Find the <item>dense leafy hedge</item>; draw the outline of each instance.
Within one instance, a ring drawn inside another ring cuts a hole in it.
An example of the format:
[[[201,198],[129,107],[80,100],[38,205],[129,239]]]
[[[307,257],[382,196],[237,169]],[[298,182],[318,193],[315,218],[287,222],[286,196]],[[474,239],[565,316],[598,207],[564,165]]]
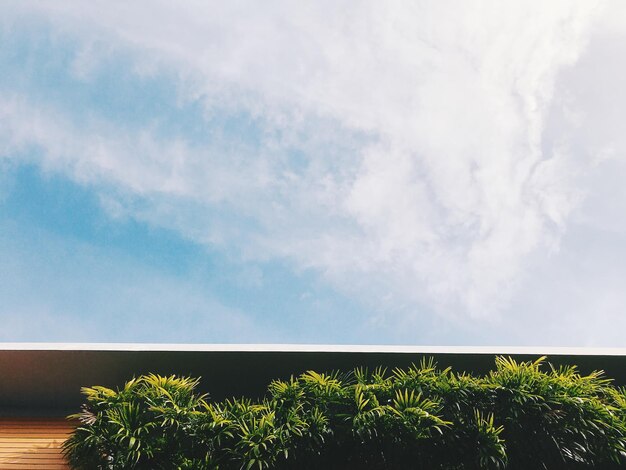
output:
[[[518,363],[511,359],[499,357],[494,371],[479,377],[436,368],[432,361],[405,369],[367,371],[361,368],[347,373],[324,374],[310,371],[288,381],[277,380],[269,384],[265,400],[234,399],[214,404],[194,391],[198,383],[195,379],[149,375],[134,379],[117,391],[98,386],[82,389],[87,401],[78,417],[82,424],[65,444],[65,451],[74,469],[249,469],[253,468],[334,469],[539,469],[626,468],[626,392],[613,386],[600,372],[581,377],[575,367],[552,368],[543,357],[534,362]]]

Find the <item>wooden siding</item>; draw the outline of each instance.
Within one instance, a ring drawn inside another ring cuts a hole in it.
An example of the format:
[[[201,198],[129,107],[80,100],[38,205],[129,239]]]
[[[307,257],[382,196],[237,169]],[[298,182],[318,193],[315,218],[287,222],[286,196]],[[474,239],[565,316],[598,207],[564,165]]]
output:
[[[61,445],[67,438],[75,426],[63,418],[0,418],[0,470],[10,470],[14,469],[27,470],[65,470],[69,468],[61,451]]]

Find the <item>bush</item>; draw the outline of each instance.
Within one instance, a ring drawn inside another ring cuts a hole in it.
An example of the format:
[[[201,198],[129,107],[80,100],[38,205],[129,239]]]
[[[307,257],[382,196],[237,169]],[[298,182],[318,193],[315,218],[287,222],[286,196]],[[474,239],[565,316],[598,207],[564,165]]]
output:
[[[346,373],[319,373],[310,371],[289,380],[275,380],[269,385],[264,400],[232,399],[216,404],[195,392],[199,380],[151,375],[133,379],[118,391],[98,386],[82,389],[87,399],[81,413],[71,416],[82,423],[63,447],[72,467],[78,469],[329,469],[546,469],[621,468],[626,462],[626,392],[613,386],[598,372],[582,377],[574,367],[554,368],[541,359],[519,363],[511,359],[498,357],[495,370],[483,377],[437,369],[431,360],[406,369],[368,371],[360,368]]]

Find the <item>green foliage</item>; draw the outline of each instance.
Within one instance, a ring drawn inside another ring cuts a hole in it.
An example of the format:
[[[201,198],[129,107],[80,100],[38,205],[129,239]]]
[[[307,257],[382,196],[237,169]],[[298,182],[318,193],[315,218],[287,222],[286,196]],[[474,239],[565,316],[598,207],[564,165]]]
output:
[[[626,390],[614,387],[599,371],[582,377],[575,367],[553,368],[544,359],[519,363],[509,358],[497,357],[495,370],[482,377],[438,369],[432,360],[404,369],[356,369],[346,374],[309,372],[288,379],[270,382],[265,398],[259,401],[242,398],[215,403],[196,393],[197,379],[150,375],[131,380],[119,391],[97,386],[82,389],[87,401],[81,413],[71,416],[82,423],[64,446],[71,466],[77,469],[347,469],[527,469],[622,468],[626,463]]]

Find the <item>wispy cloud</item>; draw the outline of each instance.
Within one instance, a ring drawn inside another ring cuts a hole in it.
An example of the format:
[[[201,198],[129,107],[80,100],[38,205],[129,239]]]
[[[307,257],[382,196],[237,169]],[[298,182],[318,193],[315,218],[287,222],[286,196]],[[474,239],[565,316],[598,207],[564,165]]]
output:
[[[259,340],[273,341],[280,332],[276,330],[270,332],[245,313],[223,304],[211,293],[200,279],[178,279],[170,273],[143,264],[119,251],[102,249],[76,239],[65,239],[53,233],[33,228],[25,235],[18,227],[3,220],[0,236],[0,258],[2,262],[0,289],[0,316],[4,325],[0,334],[0,341],[98,341],[231,342]]]
[[[76,122],[70,111],[55,103],[35,102],[25,94],[3,89],[0,96],[1,144],[5,156],[30,146],[39,149],[39,163],[97,188],[112,215],[127,214],[157,225],[173,228],[191,240],[239,253],[243,259],[285,259],[295,270],[312,269],[341,291],[383,312],[404,315],[420,307],[454,318],[490,318],[510,308],[511,300],[525,282],[533,258],[555,255],[572,214],[586,194],[578,185],[599,152],[581,153],[572,148],[572,136],[561,131],[573,114],[555,114],[555,102],[564,110],[560,74],[580,58],[604,9],[594,2],[489,2],[451,5],[444,2],[329,2],[299,3],[191,2],[182,7],[165,2],[136,2],[125,5],[94,1],[81,3],[14,2],[4,25],[37,20],[53,33],[77,42],[67,79],[90,83],[110,55],[125,55],[135,77],[162,76],[172,79],[178,111],[202,105],[198,117],[205,136],[201,139],[182,130],[162,136],[147,115],[144,126],[128,128],[93,111],[93,120]]]

